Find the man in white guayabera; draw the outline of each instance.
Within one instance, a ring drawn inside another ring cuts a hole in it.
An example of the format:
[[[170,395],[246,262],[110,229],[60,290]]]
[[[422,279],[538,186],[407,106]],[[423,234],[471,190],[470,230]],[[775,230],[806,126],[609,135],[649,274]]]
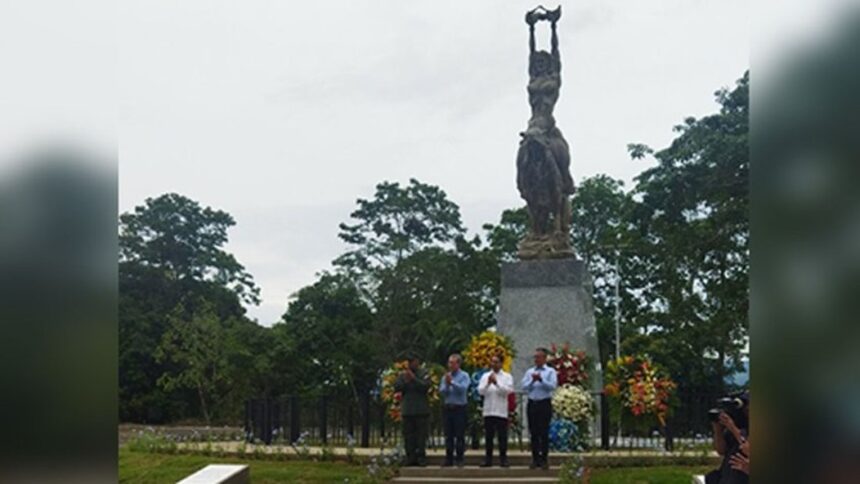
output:
[[[492,461],[494,438],[497,434],[498,439],[500,463],[501,467],[508,467],[507,455],[509,396],[514,391],[512,375],[502,370],[502,359],[496,354],[491,360],[491,370],[487,372],[481,377],[478,388],[478,393],[484,397],[483,412],[485,431],[486,454],[484,462],[481,467],[492,467]]]

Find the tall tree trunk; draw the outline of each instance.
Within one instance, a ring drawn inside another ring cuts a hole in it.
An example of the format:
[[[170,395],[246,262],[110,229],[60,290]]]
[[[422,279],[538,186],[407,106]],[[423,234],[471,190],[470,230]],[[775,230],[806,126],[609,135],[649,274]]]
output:
[[[207,426],[211,425],[210,417],[209,414],[204,394],[202,386],[198,382],[197,389],[202,411],[206,422]]]
[[[717,374],[719,379],[717,388],[721,394],[725,393],[726,387],[725,381],[726,377],[726,349],[730,343],[730,316],[725,316],[724,306],[722,300],[717,300],[718,308],[718,320],[725,328],[726,332],[721,337],[721,345],[719,349],[719,366]],[[719,279],[720,289],[725,288],[725,275],[727,263],[727,256],[724,252],[720,260]]]
[[[725,393],[725,381],[726,373],[725,369],[726,347],[727,345],[723,337],[718,352],[718,359],[719,357],[717,372],[717,376],[718,380],[717,385],[718,390],[721,394]]]

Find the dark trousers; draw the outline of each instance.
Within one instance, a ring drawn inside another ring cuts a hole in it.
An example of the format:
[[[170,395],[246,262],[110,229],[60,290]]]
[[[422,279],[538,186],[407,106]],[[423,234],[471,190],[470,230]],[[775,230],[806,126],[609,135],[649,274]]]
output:
[[[454,454],[456,450],[456,462],[460,463],[464,461],[465,445],[466,411],[466,406],[445,405],[443,416],[443,421],[445,437],[446,455],[445,463],[450,464],[454,463]]]
[[[506,418],[491,416],[484,417],[485,441],[485,448],[486,452],[485,459],[488,464],[492,462],[494,439],[498,435],[499,453],[500,459],[503,464],[507,459],[508,421]]]
[[[547,462],[549,447],[549,427],[552,416],[551,398],[542,400],[529,400],[527,408],[528,423],[532,454],[532,459],[535,464],[541,465]]]
[[[749,476],[740,471],[732,469],[730,466],[728,457],[724,457],[720,469],[711,472],[705,475],[705,480],[706,484],[749,484]],[[732,455],[732,451],[726,455]]]
[[[406,456],[406,465],[411,465],[426,464],[426,445],[428,430],[428,415],[417,415],[415,416],[403,416],[402,421],[404,445]]]

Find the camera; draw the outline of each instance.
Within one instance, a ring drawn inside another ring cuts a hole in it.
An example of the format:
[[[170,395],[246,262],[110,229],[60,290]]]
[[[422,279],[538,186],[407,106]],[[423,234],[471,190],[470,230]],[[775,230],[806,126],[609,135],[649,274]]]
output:
[[[724,411],[728,414],[739,428],[746,427],[747,417],[744,409],[749,405],[749,394],[745,391],[734,392],[718,399],[716,407],[709,409],[708,414],[709,420],[714,423],[718,421],[720,412]]]

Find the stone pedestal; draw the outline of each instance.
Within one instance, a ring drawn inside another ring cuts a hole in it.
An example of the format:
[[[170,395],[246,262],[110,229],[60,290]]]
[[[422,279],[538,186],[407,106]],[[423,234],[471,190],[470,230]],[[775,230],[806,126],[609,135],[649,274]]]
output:
[[[569,342],[573,350],[583,349],[594,364],[590,375],[592,392],[601,392],[603,383],[592,297],[592,279],[583,262],[574,258],[533,260],[503,264],[501,271],[501,291],[497,331],[513,339],[517,354],[512,366],[512,372],[517,389],[525,371],[533,365],[534,349],[541,346],[549,347],[551,343],[563,344]],[[599,436],[599,418],[595,418],[592,428],[592,437]],[[596,397],[595,402],[599,408],[599,401]]]

